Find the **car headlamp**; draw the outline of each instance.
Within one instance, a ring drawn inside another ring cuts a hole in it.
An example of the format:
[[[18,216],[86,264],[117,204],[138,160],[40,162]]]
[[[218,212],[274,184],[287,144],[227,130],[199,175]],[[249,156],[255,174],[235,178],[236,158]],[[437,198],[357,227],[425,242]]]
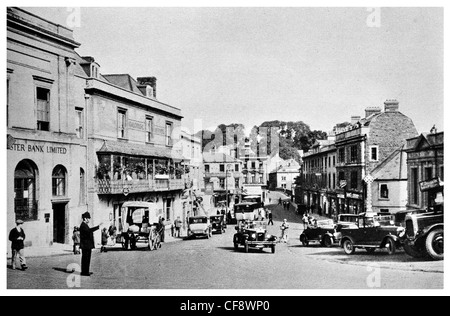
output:
[[[256,239],[256,235],[254,232],[251,236],[252,239]]]

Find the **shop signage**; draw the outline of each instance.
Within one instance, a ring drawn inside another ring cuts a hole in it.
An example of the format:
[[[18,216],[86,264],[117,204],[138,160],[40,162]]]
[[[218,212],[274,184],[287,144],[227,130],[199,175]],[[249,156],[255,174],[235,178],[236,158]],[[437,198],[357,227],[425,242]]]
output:
[[[443,184],[440,180],[439,178],[432,178],[434,179],[419,182],[420,189],[421,191],[425,191],[441,187]]]
[[[337,194],[337,197],[341,199],[345,199],[345,195],[343,194]]]
[[[347,193],[347,198],[357,199],[361,199],[361,198],[360,194],[352,193]]]
[[[128,127],[135,130],[145,131],[145,124],[143,122],[132,120],[128,120]]]
[[[23,152],[43,153],[56,154],[63,154],[63,155],[67,154],[67,148],[61,146],[39,145],[31,145],[25,144],[15,143],[8,146],[8,150]]]

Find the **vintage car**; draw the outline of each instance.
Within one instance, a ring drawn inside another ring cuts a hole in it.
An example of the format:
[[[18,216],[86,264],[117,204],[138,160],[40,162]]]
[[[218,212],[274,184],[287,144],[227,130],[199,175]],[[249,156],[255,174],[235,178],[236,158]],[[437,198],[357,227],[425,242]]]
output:
[[[405,236],[405,228],[394,225],[394,217],[390,215],[383,216],[372,213],[361,213],[359,216],[357,226],[351,226],[341,229],[342,238],[340,243],[347,255],[353,254],[357,248],[361,248],[366,249],[367,252],[372,253],[377,249],[387,249],[389,254],[394,254],[398,248],[402,247]]]
[[[209,217],[211,218],[210,219],[212,227],[212,232],[217,232],[220,234],[225,233],[226,226],[225,219],[224,215],[213,215]]]
[[[339,214],[337,218],[336,225],[336,235],[335,235],[338,242],[339,243],[342,238],[342,235],[341,230],[344,228],[353,227],[357,227],[357,224],[359,216],[358,214]]]
[[[237,222],[244,221],[252,221],[256,219],[259,213],[259,204],[256,202],[250,202],[246,201],[238,204],[235,204],[234,209],[235,218]]]
[[[317,225],[308,225],[306,229],[302,233],[300,236],[300,240],[303,246],[308,246],[311,241],[320,242],[321,245],[325,247],[331,247],[332,245],[337,243],[336,232],[335,226],[333,220],[324,220],[320,221],[316,221]]]
[[[245,252],[249,252],[249,248],[265,249],[263,248],[271,248],[272,253],[275,253],[275,249],[277,240],[277,237],[267,233],[267,229],[266,222],[262,221],[241,221],[236,227],[237,232],[234,234],[233,241],[234,245],[234,249],[237,250],[240,245],[244,246]]]
[[[212,227],[211,222],[209,216],[192,216],[194,217],[189,217],[188,222],[188,238],[194,238],[198,236],[203,236],[209,239],[212,235]]]
[[[121,242],[123,249],[136,249],[138,241],[146,243],[149,250],[156,250],[161,247],[161,229],[165,229],[158,224],[159,220],[157,213],[157,208],[156,204],[152,202],[136,201],[130,201],[123,203],[121,209],[121,219],[123,219],[123,224],[121,229],[118,233],[116,241]]]

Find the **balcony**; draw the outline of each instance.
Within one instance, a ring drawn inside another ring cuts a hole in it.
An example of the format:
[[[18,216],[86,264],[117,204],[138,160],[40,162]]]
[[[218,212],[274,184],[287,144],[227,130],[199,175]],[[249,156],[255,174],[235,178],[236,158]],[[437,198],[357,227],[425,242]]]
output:
[[[185,181],[182,179],[170,179],[144,180],[140,180],[134,179],[132,180],[97,180],[95,184],[95,192],[98,194],[125,194],[132,193],[155,192],[162,191],[179,190],[183,190],[185,187]]]
[[[217,177],[218,178],[226,178],[226,176],[230,177],[232,176],[235,178],[239,178],[241,177],[241,173],[240,172],[236,172],[232,171],[234,172],[227,172],[229,173],[223,172],[205,172],[205,175],[203,175],[207,178]]]

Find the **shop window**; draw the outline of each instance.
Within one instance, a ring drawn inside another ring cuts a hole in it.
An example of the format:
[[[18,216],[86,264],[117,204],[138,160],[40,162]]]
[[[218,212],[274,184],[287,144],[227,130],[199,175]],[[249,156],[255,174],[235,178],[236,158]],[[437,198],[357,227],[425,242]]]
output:
[[[59,165],[54,168],[52,175],[52,195],[55,197],[61,197],[66,195],[66,178],[67,172],[66,170],[63,166]]]
[[[36,197],[37,169],[36,165],[32,162],[28,160],[23,160],[16,167],[14,175],[14,208],[16,219],[20,219],[26,221],[33,220],[37,220],[37,199]]]

